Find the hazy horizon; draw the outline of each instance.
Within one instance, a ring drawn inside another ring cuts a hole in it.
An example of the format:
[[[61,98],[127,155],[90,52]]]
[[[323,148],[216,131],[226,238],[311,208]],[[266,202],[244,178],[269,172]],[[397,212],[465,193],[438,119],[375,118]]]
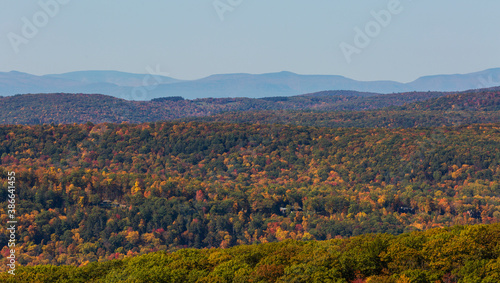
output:
[[[302,74],[338,75],[362,81],[387,80],[410,82],[422,76],[441,74],[465,74],[500,67],[500,41],[492,27],[500,26],[500,20],[497,16],[500,2],[492,0],[477,2],[447,0],[436,2],[428,1],[392,0],[372,1],[368,3],[344,2],[304,3],[300,1],[284,1],[206,0],[194,5],[190,2],[138,2],[130,0],[101,2],[96,0],[81,2],[66,0],[43,0],[30,2],[4,2],[0,5],[1,33],[0,48],[0,71],[7,72],[13,70],[38,75],[63,73],[84,70],[113,70],[140,74],[147,73],[146,68],[158,66],[161,71],[171,77],[187,80],[198,79],[214,74],[241,73],[259,74],[286,71]]]

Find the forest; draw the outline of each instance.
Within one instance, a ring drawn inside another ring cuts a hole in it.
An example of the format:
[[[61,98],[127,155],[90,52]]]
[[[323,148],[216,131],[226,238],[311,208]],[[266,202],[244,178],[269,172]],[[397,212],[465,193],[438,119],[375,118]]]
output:
[[[131,282],[138,283],[161,282],[302,282],[370,283],[429,282],[500,282],[500,224],[488,225],[456,226],[449,228],[438,228],[420,232],[405,233],[398,236],[386,234],[370,234],[344,239],[333,239],[322,241],[306,241],[286,240],[279,242],[240,246],[224,249],[184,249],[171,253],[161,251],[135,257],[101,262],[93,262],[79,267],[46,265],[21,267],[15,277],[0,272],[0,281],[5,282],[49,283],[56,282]]]
[[[326,91],[289,97],[272,97],[256,99],[244,98],[210,98],[187,100],[180,97],[167,97],[144,101],[129,101],[99,94],[69,94],[65,93],[16,95],[11,97],[0,97],[0,124],[66,124],[91,122],[96,124],[103,123],[139,123],[176,120],[178,119],[212,121],[229,121],[225,118],[234,119],[239,122],[256,123],[282,123],[307,126],[342,127],[387,127],[448,126],[478,123],[493,123],[500,122],[500,88],[491,88],[456,93],[436,92],[415,92],[386,94],[364,93],[352,91]]]
[[[500,167],[500,90],[493,88],[456,93],[426,92],[385,94],[328,91],[291,97],[198,99],[189,101],[181,97],[168,97],[145,101],[128,101],[97,94],[32,94],[1,98],[0,127],[0,219],[6,224],[9,195],[8,172],[16,172],[16,213],[18,226],[16,246],[19,282],[395,282],[497,282],[499,277]],[[7,225],[0,227],[0,271],[5,271],[9,253]],[[12,280],[5,272],[0,274],[0,281]]]
[[[5,224],[8,193],[7,172],[15,171],[18,194],[18,263],[22,266],[44,265],[29,270],[51,270],[50,265],[76,266],[98,268],[98,262],[105,269],[134,262],[134,257],[160,251],[169,252],[153,254],[166,260],[191,253],[208,255],[226,250],[280,248],[279,241],[298,250],[333,244],[348,253],[349,242],[369,240],[357,235],[388,233],[374,237],[384,241],[402,241],[411,248],[420,250],[419,246],[390,235],[410,234],[423,241],[426,236],[435,251],[453,236],[477,229],[497,229],[500,218],[500,124],[482,124],[445,127],[397,128],[335,128],[273,124],[245,124],[190,122],[120,123],[89,124],[0,125],[0,203],[1,219]],[[425,269],[415,266],[405,268],[377,263],[370,272],[357,265],[355,269],[332,268],[332,277],[353,281],[357,277],[384,276],[394,274],[432,278],[439,276],[462,276],[470,269],[494,268],[498,254],[474,253],[464,257],[463,265],[453,265],[455,254]],[[275,276],[268,282],[310,266],[304,265],[293,267],[292,262],[284,262],[278,267],[268,267]],[[0,226],[0,262],[4,270],[8,252],[6,226]],[[192,262],[202,270],[197,276],[208,276],[209,267]],[[476,267],[468,256],[484,256]],[[60,267],[61,277],[74,267]],[[440,230],[455,225],[474,225],[469,227]],[[442,238],[433,239],[432,233],[442,234]],[[498,248],[481,250],[498,253]],[[324,264],[331,266],[338,264],[327,260]],[[256,260],[245,275],[260,262]],[[250,244],[267,244],[260,246],[244,247]]]
[[[492,90],[479,90],[454,94],[432,93],[420,93],[388,94],[375,96],[371,95],[365,98],[363,102],[357,100],[342,102],[335,106],[324,104],[320,106],[297,110],[263,110],[241,111],[229,111],[212,115],[184,118],[183,121],[194,121],[217,122],[231,121],[239,123],[251,123],[286,124],[321,127],[346,127],[397,128],[430,127],[453,126],[486,123],[500,123],[500,92]],[[325,93],[321,92],[315,94],[307,95],[313,97],[323,97]],[[387,106],[390,100],[393,105]],[[342,108],[338,108],[342,104]]]

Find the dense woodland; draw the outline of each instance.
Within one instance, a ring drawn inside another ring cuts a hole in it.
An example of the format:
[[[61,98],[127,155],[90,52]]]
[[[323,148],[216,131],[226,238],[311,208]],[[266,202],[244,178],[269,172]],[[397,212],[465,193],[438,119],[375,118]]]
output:
[[[119,123],[123,122],[138,123],[183,119],[187,121],[225,122],[283,124],[323,127],[380,127],[397,128],[464,125],[483,123],[500,123],[500,90],[493,88],[452,94],[439,92],[421,92],[386,94],[361,93],[350,91],[328,91],[289,97],[271,97],[258,99],[240,98],[213,98],[186,100],[181,97],[169,97],[154,99],[150,101],[129,101],[98,94],[31,94],[0,98],[0,124],[65,124],[90,122],[95,123]]]
[[[285,123],[316,126],[343,127],[357,126],[401,127],[454,125],[459,124],[484,123],[500,122],[500,90],[496,88],[456,93],[430,92],[420,92],[385,94],[363,93],[352,91],[327,91],[290,97],[272,97],[256,99],[244,98],[211,98],[186,100],[181,97],[170,97],[155,99],[148,101],[130,101],[97,94],[28,94],[9,97],[0,97],[0,124],[65,124],[90,122],[95,123],[119,123],[123,122],[138,123],[164,121],[185,118],[205,117],[220,114],[211,120],[224,119],[227,112],[236,112],[238,121],[254,123],[269,123],[267,116],[278,117],[274,111],[280,111],[279,116],[285,116],[282,120],[271,119],[272,123]],[[448,115],[441,113],[443,109],[452,113]],[[474,112],[481,112],[477,118]],[[322,122],[316,125],[316,120]],[[302,111],[306,117],[301,116]]]
[[[365,110],[361,111],[355,107],[348,108],[353,111],[327,111],[316,108],[308,110],[267,110],[245,111],[235,111],[199,117],[187,118],[183,121],[194,121],[217,122],[231,121],[239,123],[256,123],[287,124],[322,127],[369,127],[376,128],[380,127],[389,128],[436,127],[447,126],[466,125],[482,123],[500,123],[500,91],[490,91],[482,90],[480,91],[451,94],[412,103],[405,103],[399,106],[376,107],[377,102],[371,101],[367,104],[380,109]],[[381,98],[394,101],[396,105],[401,104],[397,97],[411,96],[412,92],[405,94],[391,94],[376,96],[371,96],[365,99],[382,101]],[[428,93],[429,97],[437,93]],[[314,95],[323,96],[322,92]],[[422,92],[417,94],[424,95]]]
[[[363,128],[367,127],[376,128],[401,128],[455,126],[486,123],[500,123],[500,111],[466,111],[460,110],[456,111],[420,110],[409,110],[381,109],[383,110],[359,111],[284,111],[256,111],[232,112],[203,117],[182,119],[181,121],[225,122],[230,121],[237,123],[264,124],[281,124],[320,127],[329,127],[334,128],[341,127],[345,128],[350,127]]]
[[[18,230],[16,247],[21,276],[14,278],[26,282],[89,282],[93,279],[109,282],[196,282],[326,282],[405,282],[498,282],[498,277],[500,202],[500,90],[490,89],[451,94],[430,92],[382,95],[352,92],[323,92],[299,96],[256,99],[238,98],[186,100],[178,96],[143,102],[122,100],[100,95],[24,95],[0,98],[2,123],[27,125],[0,125],[0,218],[5,224],[8,194],[7,171],[16,172]],[[6,270],[7,227],[0,227],[0,270]],[[165,122],[179,117],[185,120]],[[454,225],[467,225],[443,230]]]
[[[84,265],[91,262],[111,260],[160,250],[173,251],[183,248],[227,248],[238,245],[292,240],[324,240],[373,233],[397,234],[460,224],[497,223],[500,219],[500,123],[452,127],[406,129],[338,128],[323,128],[283,125],[257,125],[191,122],[159,122],[139,124],[92,124],[17,126],[0,126],[1,221],[6,222],[7,171],[16,171],[18,191],[18,252],[20,265],[50,264],[61,265]],[[0,246],[7,244],[5,226],[0,226]],[[5,247],[0,253],[5,257],[8,251]]]
[[[386,234],[356,236],[348,239],[334,239],[323,241],[305,241],[287,240],[276,243],[234,247],[226,249],[183,249],[173,253],[167,253],[162,251],[125,259],[90,263],[81,267],[44,265],[33,267],[21,267],[15,278],[5,273],[0,274],[2,282],[50,283],[55,282],[130,282],[139,283],[162,282],[291,282],[335,282],[339,283],[356,282],[378,283],[429,282],[500,282],[500,224],[457,226],[450,229],[434,229],[395,236]]]

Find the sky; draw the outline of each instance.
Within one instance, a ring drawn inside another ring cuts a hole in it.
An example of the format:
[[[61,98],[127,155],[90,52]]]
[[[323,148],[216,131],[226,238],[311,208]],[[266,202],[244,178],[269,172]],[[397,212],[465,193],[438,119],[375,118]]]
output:
[[[32,1],[0,0],[0,73],[14,70],[39,75],[85,70],[113,70],[135,73],[148,73],[148,68],[178,79],[196,79],[214,74],[235,73],[250,73],[254,74],[287,71],[303,74],[317,74],[340,75],[362,81],[385,80],[408,82],[426,75],[467,73],[500,67],[500,0],[472,0],[372,0],[368,1],[328,0],[303,1],[295,0],[115,0],[46,0]]]

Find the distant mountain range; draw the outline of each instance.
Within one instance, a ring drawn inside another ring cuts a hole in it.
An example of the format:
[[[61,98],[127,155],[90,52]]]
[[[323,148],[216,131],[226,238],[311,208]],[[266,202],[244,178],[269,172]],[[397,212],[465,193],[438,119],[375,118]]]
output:
[[[194,80],[179,80],[169,77],[144,74],[134,74],[115,71],[84,71],[38,76],[15,71],[7,72],[0,72],[0,96],[31,93],[83,93],[88,94],[97,93],[130,100],[149,100],[155,98],[173,96],[181,96],[187,99],[206,98],[242,97],[255,98],[282,96],[290,96],[329,90],[348,90],[372,93],[389,93],[419,91],[462,91],[471,89],[486,88],[500,85],[500,67],[479,72],[464,74],[426,76],[409,83],[403,83],[392,81],[358,81],[341,76],[331,75],[301,75],[289,72],[284,72],[261,74],[229,74],[213,75],[205,78]]]

